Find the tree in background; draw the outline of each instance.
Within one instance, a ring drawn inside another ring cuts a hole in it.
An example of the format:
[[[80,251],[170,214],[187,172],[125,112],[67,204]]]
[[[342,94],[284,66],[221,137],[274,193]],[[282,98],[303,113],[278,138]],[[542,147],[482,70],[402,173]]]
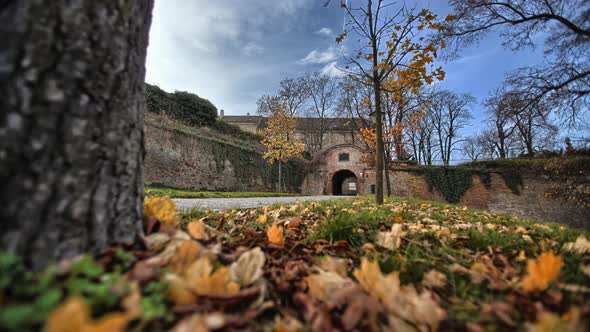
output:
[[[457,49],[467,46],[479,41],[490,31],[500,31],[504,46],[516,50],[537,46],[536,36],[544,37],[545,61],[540,65],[522,67],[509,74],[506,81],[512,90],[516,91],[529,104],[542,102],[561,115],[567,124],[572,125],[587,114],[590,94],[590,22],[588,18],[590,10],[590,2],[586,0],[454,0],[450,2],[454,10],[455,19],[448,21],[445,34],[453,40]]]
[[[340,113],[337,107],[337,103],[339,92],[337,78],[317,72],[309,74],[305,76],[305,88],[310,99],[308,113],[312,117],[317,119],[314,124],[311,144],[309,144],[312,153],[319,151],[323,148],[324,142],[324,137],[334,120]]]
[[[459,131],[469,124],[471,116],[469,106],[475,102],[475,98],[468,94],[459,94],[446,90],[435,92],[429,106],[432,113],[432,122],[438,142],[439,153],[444,165],[450,165],[451,157],[453,151],[457,150],[456,146],[462,142]]]
[[[282,191],[282,164],[294,159],[301,159],[304,149],[304,144],[297,139],[295,133],[296,119],[292,116],[290,116],[284,104],[281,104],[277,109],[273,111],[269,118],[267,127],[259,132],[262,138],[261,142],[267,149],[263,157],[273,163],[278,161],[278,192]]]
[[[306,82],[304,77],[292,78],[288,77],[282,80],[281,79],[278,95],[282,101],[285,105],[287,111],[291,117],[295,117],[299,115],[300,111],[302,110],[309,98],[309,94],[306,88]]]
[[[145,105],[145,61],[153,0],[125,2],[84,0],[76,1],[40,1],[20,0],[4,2],[0,6],[0,60],[0,176],[0,190],[2,233],[0,237],[0,248],[21,255],[33,268],[39,268],[52,260],[76,255],[85,252],[95,252],[116,244],[133,242],[142,232],[143,192],[143,120]]]
[[[276,110],[280,108],[282,102],[280,97],[275,95],[269,95],[265,94],[260,96],[256,102],[257,106],[257,114],[263,116],[268,116],[272,114]]]
[[[358,6],[349,5],[347,1],[341,1],[341,6],[347,14],[347,23],[344,31],[335,41],[340,42],[349,34],[358,39],[360,47],[356,52],[356,56],[348,57],[349,65],[346,69],[349,75],[354,75],[360,80],[373,86],[373,103],[375,116],[376,154],[376,204],[383,204],[384,157],[382,92],[390,90],[397,85],[401,85],[409,89],[419,81],[426,80],[427,68],[433,61],[439,47],[444,47],[444,42],[426,39],[428,31],[440,31],[443,27],[437,20],[437,16],[425,9],[417,13],[407,7],[405,3],[401,3],[399,9],[394,10],[391,3],[387,3],[382,0],[369,0]],[[445,75],[440,67],[433,71],[436,77],[442,79]],[[390,76],[395,76],[387,87],[383,85]],[[354,70],[350,70],[350,66],[354,66]]]
[[[209,126],[215,123],[217,116],[217,108],[208,100],[200,97],[196,94],[184,91],[176,91],[170,95],[174,103],[172,114],[178,118],[183,119],[190,125],[201,126]]]
[[[497,153],[500,159],[504,159],[508,157],[510,151],[509,144],[516,128],[508,115],[509,101],[505,92],[501,89],[497,89],[492,94],[485,102],[486,110],[488,114],[488,123],[492,129],[490,138],[494,145],[494,149]]]

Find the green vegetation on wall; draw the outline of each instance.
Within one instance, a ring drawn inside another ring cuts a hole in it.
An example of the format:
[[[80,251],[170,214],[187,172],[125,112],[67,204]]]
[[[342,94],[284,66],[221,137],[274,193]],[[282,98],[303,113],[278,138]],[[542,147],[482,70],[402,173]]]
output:
[[[448,202],[453,203],[458,202],[463,195],[472,185],[472,172],[468,169],[452,167],[427,167],[424,173],[425,179],[430,189],[435,188],[443,195]]]
[[[210,126],[216,123],[217,109],[209,100],[202,98],[195,94],[183,91],[176,91],[173,93],[168,93],[156,86],[152,85],[146,83],[146,99],[147,111],[158,114],[162,113],[166,113],[178,120],[186,124],[194,126]]]

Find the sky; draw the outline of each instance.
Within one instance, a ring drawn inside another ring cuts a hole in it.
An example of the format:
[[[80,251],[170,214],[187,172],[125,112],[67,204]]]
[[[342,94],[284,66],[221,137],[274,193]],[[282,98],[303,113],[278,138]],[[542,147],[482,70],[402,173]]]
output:
[[[338,68],[344,66],[342,55],[346,48],[336,44],[335,37],[343,31],[344,13],[337,0],[325,7],[326,0],[167,0],[156,1],[148,48],[146,81],[170,92],[177,90],[189,91],[209,100],[227,115],[254,114],[256,110],[256,100],[261,94],[276,94],[280,80],[286,77],[296,77],[308,72],[319,71],[338,76]],[[482,125],[484,116],[482,103],[492,90],[499,86],[507,72],[514,68],[542,62],[542,48],[513,52],[502,47],[500,38],[493,33],[478,44],[463,50],[458,58],[451,62],[440,63],[446,72],[446,79],[439,86],[456,92],[472,94],[478,101],[472,108],[473,118],[472,125],[464,130],[464,134],[475,133]],[[446,16],[451,10],[446,0],[415,0],[417,7],[430,9],[439,16]]]

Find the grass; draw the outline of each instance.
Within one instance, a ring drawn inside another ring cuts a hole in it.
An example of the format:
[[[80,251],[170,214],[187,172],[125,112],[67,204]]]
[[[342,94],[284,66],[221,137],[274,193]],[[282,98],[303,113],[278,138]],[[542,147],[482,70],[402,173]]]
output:
[[[144,196],[148,197],[153,196],[167,196],[171,198],[239,198],[262,197],[276,197],[297,196],[301,194],[293,193],[259,192],[223,192],[201,191],[196,191],[181,189],[146,186],[144,190]]]
[[[316,273],[321,257],[330,256],[345,259],[345,276],[349,282],[359,284],[353,273],[364,257],[377,262],[383,273],[398,272],[400,282],[434,298],[446,314],[437,331],[525,331],[538,320],[542,313],[550,312],[558,317],[575,317],[567,313],[580,309],[583,319],[589,320],[590,297],[583,287],[590,286],[590,276],[581,270],[581,266],[590,265],[590,255],[565,251],[563,244],[575,241],[581,234],[590,239],[588,231],[568,228],[562,225],[496,214],[443,203],[413,199],[387,198],[384,205],[376,206],[369,195],[348,200],[295,203],[291,205],[274,205],[269,208],[222,211],[184,211],[178,215],[178,225],[163,231],[181,233],[192,220],[199,219],[214,230],[210,239],[197,241],[204,255],[210,258],[216,269],[229,266],[246,250],[259,247],[267,259],[263,269],[264,301],[273,304],[255,319],[238,320],[242,330],[266,331],[277,330],[277,319],[288,315],[302,324],[305,330],[311,330],[315,317],[304,310],[304,302],[338,327],[342,324],[344,304],[329,306],[317,299],[301,302],[312,295],[305,278]],[[51,311],[71,294],[80,294],[90,304],[96,317],[121,309],[125,283],[138,277],[128,271],[141,272],[141,262],[157,253],[118,248],[114,253],[93,260],[90,256],[72,265],[66,273],[52,267],[43,273],[27,272],[16,257],[0,253],[0,330],[19,331],[39,330]],[[164,274],[170,267],[165,265],[141,282],[141,317],[129,327],[135,331],[169,331],[181,320],[194,314],[207,314],[214,310],[228,314],[234,319],[250,314],[256,298],[208,297],[198,298],[196,305],[185,307],[173,305]],[[526,293],[520,284],[527,273],[527,259],[534,259],[544,252],[551,252],[563,258],[563,264],[556,279],[552,281],[547,289],[537,293]],[[403,231],[398,248],[381,248],[376,241],[379,232],[389,231],[394,224],[401,224]],[[266,231],[273,222],[284,227],[285,246],[279,247],[269,244]],[[425,284],[423,277],[434,269],[446,277],[445,285],[432,287]],[[354,330],[369,330],[367,322],[376,317],[364,316]],[[172,195],[172,189],[146,188],[154,193]],[[384,329],[385,318],[378,318],[377,326]],[[259,222],[261,214],[267,214],[266,222]],[[473,267],[478,264],[485,267],[483,272]],[[478,282],[472,274],[477,272],[482,278]],[[293,219],[299,223],[291,227]],[[576,286],[568,289],[562,285]]]

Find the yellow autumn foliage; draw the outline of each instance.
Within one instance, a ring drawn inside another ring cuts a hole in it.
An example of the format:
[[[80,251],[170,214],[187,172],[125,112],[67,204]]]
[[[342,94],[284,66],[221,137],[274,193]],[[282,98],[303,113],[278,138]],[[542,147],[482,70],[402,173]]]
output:
[[[267,233],[267,237],[269,242],[276,245],[281,246],[285,245],[284,244],[285,240],[283,232],[283,227],[277,225],[277,223],[274,223],[268,228]]]
[[[168,197],[163,197],[155,196],[144,200],[144,217],[154,217],[160,221],[166,223],[173,223],[176,219],[176,206],[174,202]]]
[[[134,315],[121,312],[111,313],[93,321],[91,317],[91,312],[88,305],[83,298],[77,297],[72,297],[55,309],[49,316],[45,325],[44,332],[111,332],[124,331],[128,323],[134,319]]]
[[[304,150],[304,144],[297,139],[295,133],[295,118],[289,115],[284,105],[280,105],[269,118],[267,128],[261,131],[262,140],[261,143],[265,146],[267,150],[263,156],[264,158],[269,160],[271,163],[276,161],[285,162],[295,159],[302,158],[302,154]]]
[[[550,283],[557,278],[561,269],[563,261],[561,256],[556,256],[551,252],[544,252],[536,259],[527,259],[527,273],[522,282],[522,287],[525,292],[539,292],[547,289]]]

